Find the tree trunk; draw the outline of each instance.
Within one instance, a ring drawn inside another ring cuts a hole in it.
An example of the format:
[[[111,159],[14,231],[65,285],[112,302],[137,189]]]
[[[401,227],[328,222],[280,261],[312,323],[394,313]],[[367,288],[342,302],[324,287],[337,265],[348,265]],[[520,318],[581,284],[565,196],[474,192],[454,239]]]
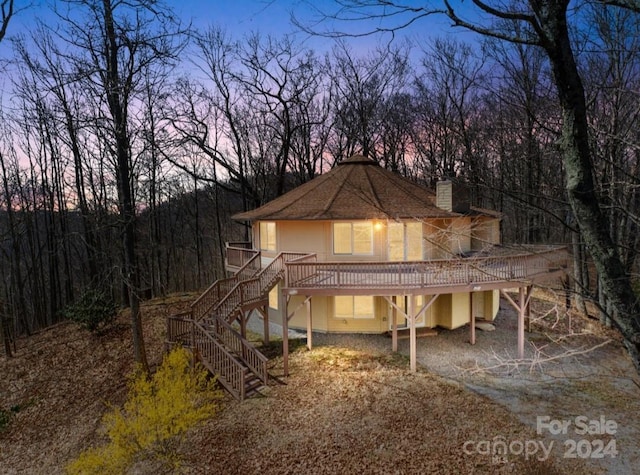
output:
[[[11,335],[9,329],[9,323],[7,318],[4,312],[4,306],[1,300],[0,303],[0,338],[2,338],[5,354],[8,358],[13,356],[11,345]]]
[[[640,305],[632,289],[630,279],[625,270],[616,247],[608,231],[609,227],[605,216],[601,211],[595,187],[588,137],[588,128],[584,90],[571,47],[566,18],[567,1],[559,2],[540,2],[544,7],[535,6],[543,32],[542,44],[549,56],[562,110],[563,119],[561,144],[566,174],[566,188],[569,201],[584,241],[594,262],[602,288],[613,309],[613,322],[623,335],[625,346],[630,354],[636,369],[640,372]]]
[[[118,45],[114,23],[111,0],[103,0],[106,41],[105,59],[107,64],[107,69],[105,73],[108,105],[112,116],[115,134],[117,168],[116,173],[120,211],[122,239],[124,258],[124,280],[127,288],[131,313],[131,320],[134,354],[136,362],[141,365],[144,371],[148,372],[148,366],[143,335],[139,299],[139,278],[135,250],[135,224],[136,219],[131,182],[131,169],[127,117],[127,101],[123,97],[121,80],[119,76]]]

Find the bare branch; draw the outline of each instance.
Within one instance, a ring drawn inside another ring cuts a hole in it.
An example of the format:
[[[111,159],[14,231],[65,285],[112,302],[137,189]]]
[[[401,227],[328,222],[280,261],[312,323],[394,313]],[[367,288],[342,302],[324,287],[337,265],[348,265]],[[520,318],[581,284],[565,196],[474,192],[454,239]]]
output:
[[[455,26],[461,27],[482,35],[514,43],[536,46],[541,46],[541,42],[539,38],[527,38],[517,35],[508,34],[492,27],[483,27],[469,21],[462,19],[456,12],[448,0],[443,0],[447,8],[446,15],[453,21]],[[478,0],[472,2],[485,12],[497,18],[512,22],[523,22],[530,25],[535,31],[539,30],[537,23],[534,16],[513,12],[506,12],[495,9]]]
[[[14,0],[2,0],[0,4],[1,15],[0,36],[0,42],[4,38],[10,21],[14,14]]]
[[[307,1],[303,2],[307,7],[306,11],[313,11],[317,19],[311,24],[296,17],[294,12],[291,16],[291,21],[298,28],[304,32],[313,35],[331,38],[362,37],[370,36],[382,33],[389,33],[393,34],[429,16],[447,14],[444,10],[423,6],[406,5],[398,2],[383,0],[338,0],[334,2],[338,7],[336,12],[328,12]],[[319,27],[328,21],[345,26],[350,30],[330,27]],[[358,32],[353,30],[354,25],[367,25],[363,31]],[[378,26],[369,28],[370,22],[378,22]],[[388,25],[381,24],[386,21]]]

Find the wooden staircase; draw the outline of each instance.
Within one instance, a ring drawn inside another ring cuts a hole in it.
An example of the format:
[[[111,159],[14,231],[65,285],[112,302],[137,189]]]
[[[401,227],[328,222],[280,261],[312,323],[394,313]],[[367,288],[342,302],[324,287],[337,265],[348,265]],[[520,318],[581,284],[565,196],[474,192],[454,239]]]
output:
[[[286,261],[301,257],[299,253],[280,253],[267,267],[261,268],[261,257],[259,251],[251,251],[252,255],[232,277],[218,280],[205,291],[192,305],[188,312],[169,316],[167,320],[167,345],[169,349],[176,345],[180,345],[191,348],[205,367],[218,377],[218,381],[238,400],[243,400],[268,384],[267,358],[231,326],[234,322],[252,310],[267,304],[269,292],[283,276]]]

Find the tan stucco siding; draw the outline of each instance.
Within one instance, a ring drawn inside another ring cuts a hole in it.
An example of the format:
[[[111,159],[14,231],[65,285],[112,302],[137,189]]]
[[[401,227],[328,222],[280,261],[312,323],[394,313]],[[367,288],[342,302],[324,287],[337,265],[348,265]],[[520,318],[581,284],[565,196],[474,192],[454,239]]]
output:
[[[450,236],[451,254],[457,254],[465,253],[471,250],[471,219],[466,217],[454,218],[449,229]]]
[[[435,324],[447,329],[454,329],[463,326],[469,322],[471,301],[470,303],[469,293],[456,293],[454,294],[444,294],[440,296],[436,302],[436,308],[434,312],[435,318]]]
[[[339,332],[350,333],[354,332],[365,333],[381,333],[387,330],[387,308],[386,301],[382,298],[378,297],[374,297],[374,318],[335,318],[334,297],[327,297],[328,309],[327,327],[329,332]]]
[[[452,219],[440,219],[426,220],[424,224],[424,233],[425,247],[424,249],[425,259],[445,259],[458,254],[465,253],[471,250],[471,218],[467,217],[461,217]]]
[[[304,252],[318,254],[319,258],[326,255],[329,251],[326,238],[328,234],[327,228],[330,228],[330,222],[324,221],[279,221],[276,225],[278,232],[278,242],[280,251]]]
[[[496,218],[486,217],[478,217],[473,219],[471,230],[471,248],[474,250],[480,250],[489,245],[495,245],[500,244],[500,220]]]
[[[289,328],[292,328],[305,331],[307,327],[307,315],[306,304],[303,304],[305,296],[296,295],[291,297],[289,301],[288,308],[288,313],[295,312],[289,321]],[[313,297],[311,300],[311,307],[312,327],[314,331],[327,331],[327,297]]]

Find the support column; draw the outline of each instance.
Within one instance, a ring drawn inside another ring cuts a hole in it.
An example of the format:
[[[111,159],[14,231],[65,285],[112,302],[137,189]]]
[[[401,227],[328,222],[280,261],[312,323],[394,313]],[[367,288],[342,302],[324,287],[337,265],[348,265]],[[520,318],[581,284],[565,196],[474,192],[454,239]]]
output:
[[[267,305],[263,308],[262,312],[263,316],[263,344],[268,346],[269,342],[269,306]]]
[[[526,328],[528,332],[531,332],[531,298],[533,290],[533,286],[531,285],[526,288],[526,303],[525,308],[526,306],[525,314]]]
[[[247,333],[246,335],[247,325],[247,321],[249,317],[249,313],[245,313],[245,312],[241,310],[240,313],[240,332],[242,337],[246,339]]]
[[[283,370],[284,376],[289,376],[288,367],[289,341],[288,332],[288,311],[289,295],[284,299],[284,312],[282,318],[282,342],[283,364]]]
[[[525,322],[525,317],[526,311],[532,291],[530,289],[525,296],[525,287],[518,287],[519,292],[518,297],[518,304],[503,290],[499,291],[518,313],[517,333],[518,351],[518,359],[524,359],[524,344]]]
[[[417,368],[416,361],[417,346],[416,341],[416,316],[414,313],[414,295],[409,295],[408,315],[410,318],[410,368],[411,372],[416,372]]]
[[[526,305],[524,287],[519,287],[518,322],[518,358],[523,360],[524,356],[524,339],[525,317]]]
[[[312,317],[311,298],[307,297],[305,301],[307,320],[307,347],[310,351],[312,348]]]
[[[392,296],[392,301],[392,351],[397,353],[398,349],[398,338],[397,317],[396,296]]]
[[[475,345],[476,339],[475,322],[475,315],[473,307],[473,292],[469,293],[470,316],[470,343],[471,345]]]

